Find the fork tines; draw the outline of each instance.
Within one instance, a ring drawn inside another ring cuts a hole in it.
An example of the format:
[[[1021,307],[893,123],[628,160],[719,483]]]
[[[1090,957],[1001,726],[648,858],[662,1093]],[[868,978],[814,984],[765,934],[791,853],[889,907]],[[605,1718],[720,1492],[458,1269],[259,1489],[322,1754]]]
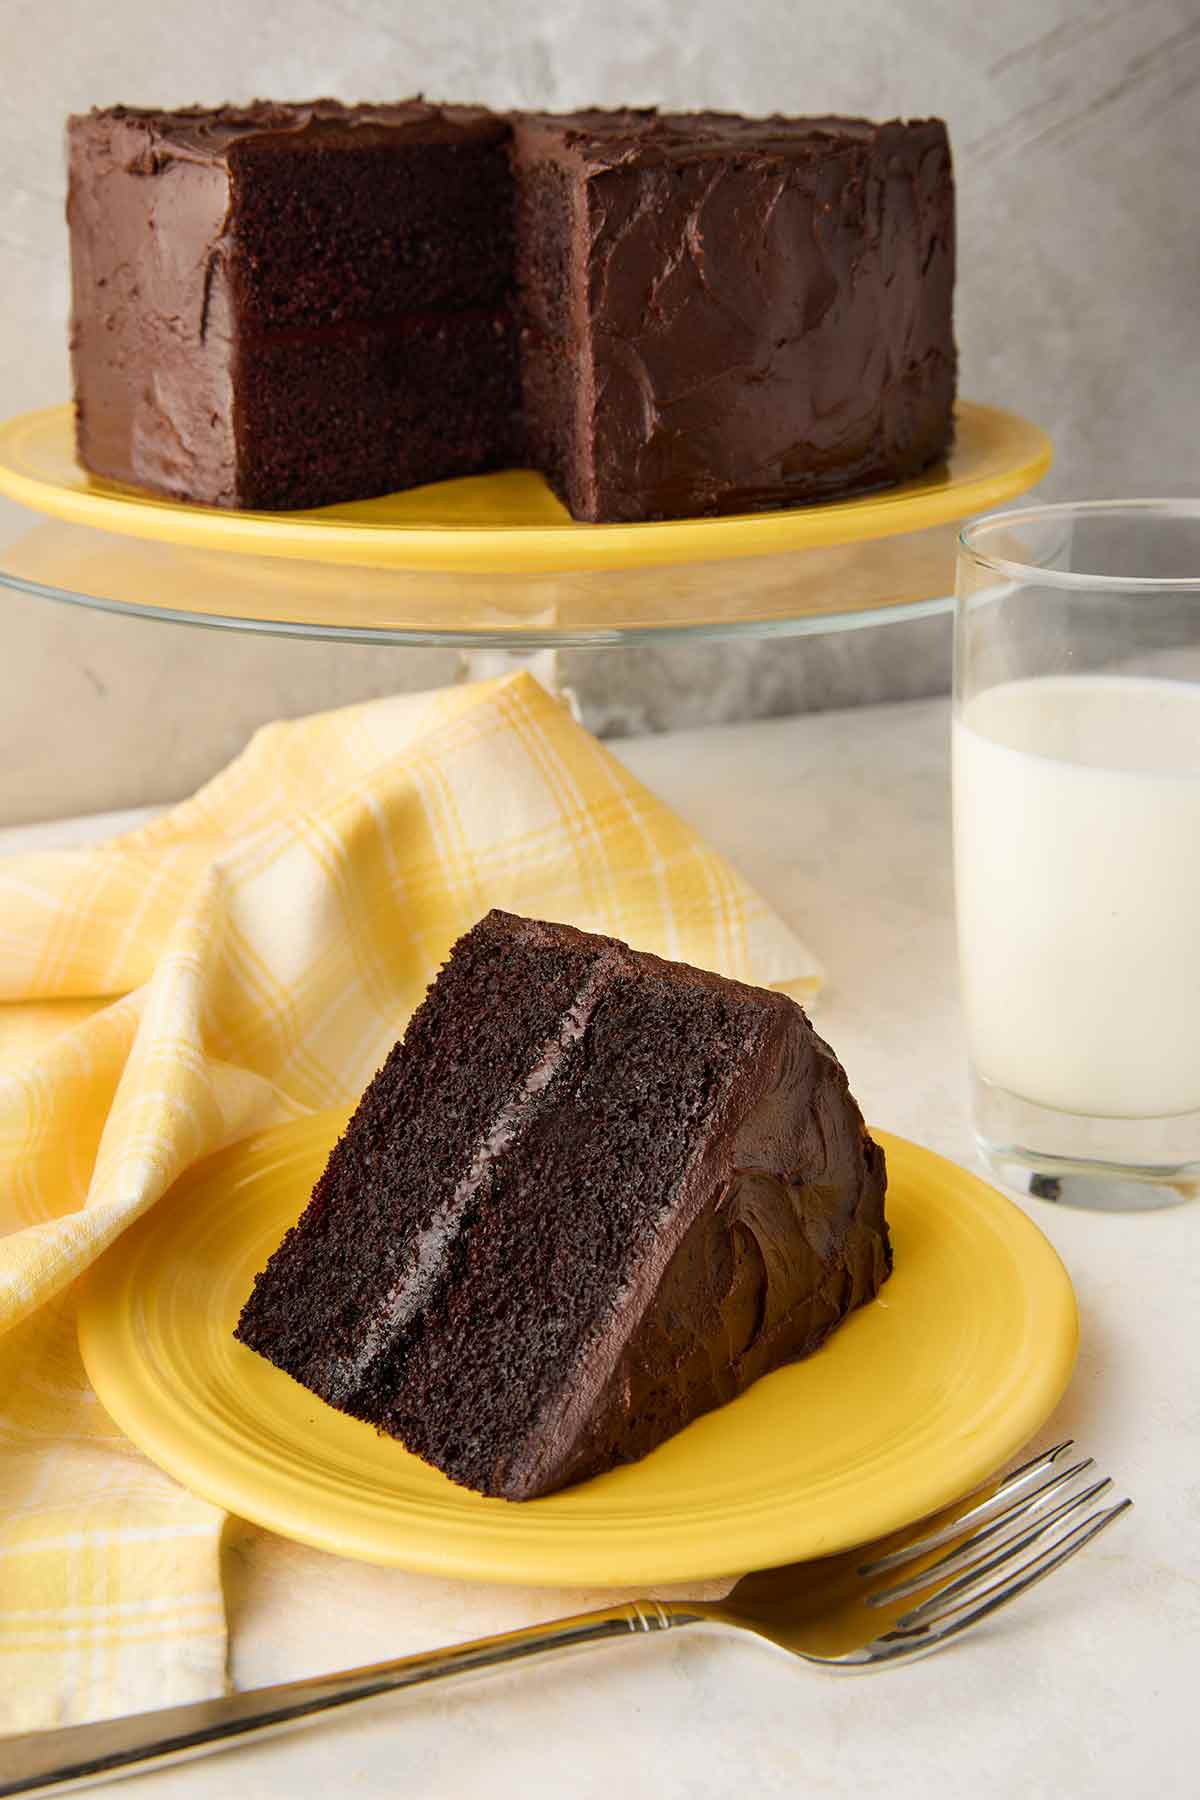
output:
[[[1084,1457],[1059,1467],[1074,1442],[1066,1439],[1016,1469],[994,1491],[957,1518],[881,1558],[861,1565],[858,1573],[869,1580],[922,1562],[918,1570],[865,1595],[868,1606],[884,1607],[931,1589],[930,1596],[901,1616],[883,1641],[913,1649],[913,1638],[927,1638],[931,1645],[979,1620],[1022,1593],[1073,1556],[1133,1504],[1128,1498],[1096,1511],[1093,1504],[1112,1484],[1107,1476],[1079,1485],[1081,1476],[1093,1466],[1093,1458]],[[952,1547],[930,1561],[923,1561],[948,1544]]]

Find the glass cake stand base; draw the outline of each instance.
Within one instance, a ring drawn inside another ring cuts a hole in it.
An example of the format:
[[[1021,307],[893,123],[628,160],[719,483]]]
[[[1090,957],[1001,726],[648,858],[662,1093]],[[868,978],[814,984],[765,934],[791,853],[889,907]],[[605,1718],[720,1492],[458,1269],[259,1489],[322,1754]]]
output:
[[[1028,491],[1050,465],[1050,442],[1035,425],[1001,409],[962,403],[953,451],[945,463],[902,486],[853,499],[744,516],[629,525],[581,525],[571,520],[538,476],[522,470],[449,482],[372,501],[296,514],[229,513],[168,501],[88,477],[75,463],[69,407],[24,415],[0,425],[0,492],[44,519],[0,550],[0,583],[48,599],[168,621],[281,635],[508,652],[637,643],[652,639],[758,637],[839,631],[938,612],[950,604],[958,523]]]
[[[962,520],[1027,492],[1050,464],[1051,445],[1039,428],[1009,411],[963,402],[951,456],[913,482],[858,498],[747,516],[608,526],[575,523],[536,474],[519,470],[448,482],[351,505],[280,515],[225,512],[166,500],[89,477],[75,462],[71,408],[59,406],[0,422],[0,589],[123,618],[205,627],[227,638],[210,660],[165,642],[159,655],[130,633],[127,680],[116,638],[82,637],[108,646],[101,676],[78,661],[72,631],[15,628],[33,659],[52,644],[85,683],[68,741],[101,742],[101,766],[64,784],[55,775],[63,744],[31,696],[19,698],[28,779],[10,769],[10,805],[17,810],[72,800],[83,808],[169,797],[160,744],[179,743],[178,783],[193,787],[274,710],[312,712],[406,682],[400,674],[365,675],[365,658],[315,658],[311,676],[286,676],[292,659],[246,655],[244,684],[231,633],[350,645],[454,649],[467,681],[525,668],[569,703],[556,655],[560,650],[833,634],[944,613],[953,590],[957,530]],[[237,690],[207,699],[202,688],[216,671]],[[108,787],[101,775],[107,731],[115,772]],[[105,702],[115,673],[126,704]]]

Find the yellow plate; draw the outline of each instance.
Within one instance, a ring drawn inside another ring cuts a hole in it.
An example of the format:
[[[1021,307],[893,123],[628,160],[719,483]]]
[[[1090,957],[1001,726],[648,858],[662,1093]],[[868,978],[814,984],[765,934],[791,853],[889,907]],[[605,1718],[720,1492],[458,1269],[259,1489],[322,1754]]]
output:
[[[159,499],[143,491],[87,476],[75,461],[72,408],[62,406],[20,415],[0,426],[0,494],[63,521],[193,548],[366,566],[462,572],[541,573],[657,566],[757,556],[862,542],[921,530],[971,516],[1022,494],[1039,480],[1051,463],[1051,442],[1036,426],[1002,409],[963,402],[958,407],[956,444],[948,461],[907,484],[856,499],[752,515],[631,525],[576,525],[536,473],[514,471],[436,484],[368,501],[298,513],[236,513]]]
[[[456,1486],[369,1427],[333,1411],[233,1339],[231,1332],[255,1275],[302,1207],[344,1118],[324,1113],[249,1141],[202,1163],[108,1252],[86,1281],[79,1317],[81,1347],[90,1379],[115,1421],[152,1459],[197,1493],[265,1527],[328,1551],[425,1572],[525,1584],[603,1586],[709,1577],[831,1553],[884,1534],[960,1496],[1011,1457],[1043,1423],[1067,1385],[1076,1350],[1078,1320],[1069,1276],[1043,1236],[1014,1205],[965,1171],[904,1140],[880,1133],[891,1171],[888,1208],[895,1240],[896,1270],[877,1301],[853,1315],[816,1356],[763,1379],[738,1400],[698,1421],[640,1462],[542,1500],[518,1504],[482,1498]]]

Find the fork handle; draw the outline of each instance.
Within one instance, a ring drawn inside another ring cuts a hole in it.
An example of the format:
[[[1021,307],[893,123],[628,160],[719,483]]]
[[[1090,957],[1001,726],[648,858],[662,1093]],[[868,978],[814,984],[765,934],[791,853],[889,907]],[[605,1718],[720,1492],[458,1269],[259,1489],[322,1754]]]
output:
[[[704,1615],[696,1610],[641,1600],[395,1660],[115,1719],[0,1739],[0,1796],[55,1794],[107,1780],[122,1771],[144,1772],[219,1751],[237,1740],[256,1740],[301,1726],[318,1713],[360,1703],[403,1688],[446,1678],[487,1672],[506,1665],[697,1622]]]

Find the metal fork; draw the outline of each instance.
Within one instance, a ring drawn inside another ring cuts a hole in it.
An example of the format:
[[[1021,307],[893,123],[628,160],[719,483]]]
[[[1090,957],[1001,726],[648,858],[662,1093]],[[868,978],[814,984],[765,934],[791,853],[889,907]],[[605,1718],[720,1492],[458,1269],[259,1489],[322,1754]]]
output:
[[[841,1673],[884,1669],[937,1650],[994,1613],[1065,1563],[1133,1504],[1129,1499],[1095,1506],[1112,1481],[1094,1475],[1092,1458],[1069,1456],[1073,1441],[1067,1439],[938,1515],[858,1552],[748,1575],[720,1603],[638,1600],[546,1624],[392,1661],[118,1719],[0,1740],[0,1796],[60,1792],[110,1779],[123,1769],[140,1773],[296,1727],[318,1714],[433,1680],[489,1671],[510,1663],[680,1626],[707,1624],[749,1634],[811,1665]]]

